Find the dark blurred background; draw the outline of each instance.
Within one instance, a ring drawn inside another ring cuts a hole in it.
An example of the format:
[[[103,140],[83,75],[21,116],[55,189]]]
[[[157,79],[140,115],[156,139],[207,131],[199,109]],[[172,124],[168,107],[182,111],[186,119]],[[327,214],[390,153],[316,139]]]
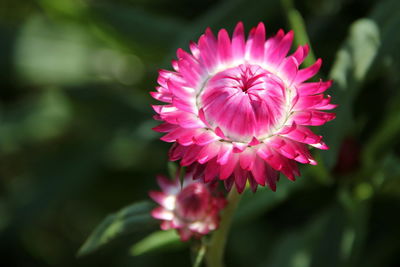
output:
[[[288,13],[281,1],[237,0],[172,1],[162,0],[0,0],[0,244],[1,266],[190,266],[189,246],[172,244],[137,256],[132,255],[132,246],[147,235],[144,231],[120,236],[91,254],[77,258],[76,253],[92,231],[106,216],[133,202],[147,198],[148,190],[157,188],[154,175],[167,172],[167,147],[150,128],[156,125],[152,118],[150,91],[155,90],[158,68],[169,68],[178,46],[187,49],[189,40],[196,40],[208,25],[215,31],[225,26],[231,33],[237,21],[243,21],[247,30],[263,20],[270,36],[280,28],[289,30]],[[400,0],[306,0],[293,3],[303,16],[314,53],[324,61],[320,78],[334,78],[335,84],[329,92],[339,106],[336,120],[317,130],[325,136],[331,149],[320,153],[312,151],[321,163],[317,166],[303,166],[302,177],[294,183],[282,177],[276,193],[262,189],[255,194],[246,194],[239,208],[227,250],[227,266],[275,266],[279,267],[336,266],[400,266],[400,141],[400,90],[399,86],[400,54]]]

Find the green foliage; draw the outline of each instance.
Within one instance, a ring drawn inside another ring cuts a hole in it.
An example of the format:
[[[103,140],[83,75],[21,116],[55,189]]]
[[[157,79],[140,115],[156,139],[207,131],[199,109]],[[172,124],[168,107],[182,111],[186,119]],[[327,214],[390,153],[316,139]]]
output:
[[[137,256],[154,251],[161,249],[181,247],[184,244],[180,240],[179,236],[175,230],[169,230],[167,231],[158,231],[151,234],[138,242],[130,248],[130,252],[133,256]]]
[[[337,111],[337,119],[330,125],[324,128],[330,128],[322,132],[332,148],[329,152],[324,154],[328,166],[332,167],[336,158],[341,143],[344,137],[349,134],[352,129],[347,126],[354,125],[353,111],[354,101],[357,96],[365,77],[371,66],[379,49],[380,41],[379,30],[376,24],[371,19],[360,19],[352,24],[350,27],[349,35],[340,49],[337,53],[336,58],[329,76],[334,80],[334,85],[331,92],[334,94],[336,101],[341,104]],[[331,131],[331,127],[335,127],[336,131]]]
[[[108,216],[100,223],[79,250],[78,255],[81,256],[93,252],[110,241],[110,240],[118,238],[119,236],[129,234],[133,232],[144,231],[155,226],[156,224],[154,219],[150,216],[150,212],[154,205],[148,202],[143,202],[139,203],[136,203],[124,208],[116,213]],[[136,251],[139,250],[139,254],[144,252],[147,248],[143,248],[143,242]]]
[[[155,88],[158,68],[168,68],[178,46],[187,50],[189,40],[196,40],[208,26],[215,31],[222,27],[232,30],[237,21],[243,21],[247,30],[261,21],[265,21],[269,37],[280,28],[295,30],[296,43],[310,42],[315,57],[324,59],[320,77],[335,80],[328,92],[339,106],[335,120],[315,130],[324,137],[330,149],[326,151],[313,151],[320,165],[301,167],[302,176],[294,183],[282,176],[275,193],[262,187],[256,193],[246,192],[239,205],[229,238],[226,254],[227,266],[275,266],[312,267],[325,266],[364,267],[399,266],[400,218],[396,211],[400,209],[400,75],[400,34],[400,0],[329,0],[283,1],[231,0],[207,1],[79,0],[3,0],[0,4],[0,248],[3,266],[188,266],[190,257],[188,246],[194,247],[192,259],[199,267],[205,250],[198,242],[181,243],[175,231],[158,231],[158,222],[150,218],[149,211],[155,203],[141,201],[148,198],[148,191],[158,188],[155,178],[157,174],[175,176],[177,164],[166,162],[169,145],[157,140],[159,135],[149,130],[156,125],[150,106],[154,102],[147,93]],[[77,250],[83,257],[76,258]],[[122,209],[128,203],[137,203]],[[313,61],[310,55],[307,64]]]

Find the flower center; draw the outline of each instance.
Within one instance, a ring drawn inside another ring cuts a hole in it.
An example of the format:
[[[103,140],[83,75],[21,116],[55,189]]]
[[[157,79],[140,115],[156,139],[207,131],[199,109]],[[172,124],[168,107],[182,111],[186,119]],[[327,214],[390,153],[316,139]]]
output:
[[[261,138],[268,135],[273,131],[284,114],[285,96],[285,87],[283,83],[277,76],[257,65],[252,65],[247,63],[221,71],[208,80],[199,96],[199,101],[200,108],[203,108],[206,120],[214,129],[218,126],[231,141],[248,142],[254,137]]]
[[[200,183],[194,183],[189,185],[182,190],[177,197],[177,205],[176,207],[177,211],[177,215],[183,219],[189,221],[195,221],[203,218],[207,213],[209,209],[209,203],[211,196],[208,190],[204,184]]]

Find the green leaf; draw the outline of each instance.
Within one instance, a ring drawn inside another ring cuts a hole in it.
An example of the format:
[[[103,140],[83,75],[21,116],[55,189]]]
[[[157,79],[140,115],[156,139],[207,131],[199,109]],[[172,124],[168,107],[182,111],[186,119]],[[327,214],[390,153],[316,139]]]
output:
[[[390,146],[397,140],[400,129],[400,117],[398,112],[394,112],[387,115],[385,120],[374,134],[370,139],[366,146],[365,151],[363,155],[363,159],[366,166],[372,166],[376,159],[382,155],[381,151]]]
[[[372,191],[366,182],[357,186],[355,193],[349,191],[346,187],[342,187],[339,192],[338,199],[346,213],[346,225],[343,231],[340,249],[340,258],[342,262],[341,266],[354,266],[362,256],[362,251],[364,248],[366,240],[368,228],[368,223],[370,215],[370,199],[372,195]]]
[[[134,256],[138,256],[143,254],[164,248],[168,247],[169,248],[173,247],[174,248],[179,247],[183,244],[180,240],[180,238],[175,229],[171,230],[165,231],[158,231],[151,234],[132,246],[130,249],[130,254]]]
[[[338,241],[340,238],[343,226],[343,211],[337,204],[333,206],[317,215],[316,217],[311,219],[309,223],[302,227],[298,227],[290,232],[285,232],[279,239],[275,241],[272,250],[268,252],[268,256],[264,260],[259,266],[265,266],[278,267],[282,266],[293,267],[330,266],[337,266],[337,256],[339,252]],[[316,264],[324,252],[325,260],[322,264]]]
[[[373,63],[378,51],[380,43],[380,34],[379,29],[375,22],[370,19],[364,18],[356,21],[351,25],[348,37],[338,52],[329,76],[335,81],[333,87],[330,91],[334,98],[334,102],[341,104],[335,111],[337,114],[337,118],[326,126],[321,127],[324,136],[331,149],[325,153],[322,154],[329,169],[334,165],[341,142],[345,135],[349,133],[355,124],[353,120],[353,102],[359,91]]]
[[[272,192],[268,187],[259,187],[257,193],[254,193],[250,190],[246,190],[239,204],[239,206],[235,214],[235,218],[234,223],[244,223],[253,220],[259,216],[264,214],[269,210],[275,207],[285,201],[292,194],[296,191],[301,190],[304,186],[304,180],[299,180],[293,183],[293,182],[289,180],[284,178],[279,181],[278,187],[276,192]]]
[[[179,167],[176,162],[169,161],[167,164],[168,173],[170,178],[173,179],[176,177],[177,173]]]
[[[142,231],[146,229],[154,227],[156,225],[156,221],[151,217],[150,212],[154,205],[146,200],[142,202],[136,203],[124,208],[116,213],[108,216],[98,225],[83,245],[78,252],[78,256],[83,256],[96,250],[102,246],[119,237],[130,233]]]
[[[400,66],[400,53],[398,53],[398,48],[400,44],[400,37],[398,31],[400,24],[400,2],[397,0],[388,0],[384,1],[379,1],[375,8],[371,11],[371,18],[376,21],[379,26],[381,30],[382,45],[381,45],[378,57],[382,61],[381,64],[377,64],[377,71],[382,71],[382,64],[388,70],[392,70],[389,74],[397,74]],[[393,72],[394,66],[397,70],[397,73],[395,69]]]

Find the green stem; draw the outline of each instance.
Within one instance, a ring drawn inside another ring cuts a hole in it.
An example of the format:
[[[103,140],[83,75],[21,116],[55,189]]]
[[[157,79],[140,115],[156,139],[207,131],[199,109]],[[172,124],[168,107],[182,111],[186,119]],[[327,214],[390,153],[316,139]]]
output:
[[[203,261],[203,259],[205,255],[206,249],[206,245],[205,245],[203,240],[200,242],[202,243],[199,249],[198,250],[193,266],[194,267],[200,267]]]
[[[295,39],[294,41],[296,45],[303,45],[308,44],[310,47],[310,51],[308,57],[305,59],[304,64],[305,66],[309,66],[313,64],[316,60],[315,56],[311,48],[310,41],[308,37],[304,20],[299,11],[295,9],[294,5],[292,0],[281,0],[282,5],[285,11],[287,19],[290,25],[290,28],[294,30],[295,35]]]
[[[316,60],[315,56],[311,47],[310,41],[306,29],[305,22],[299,11],[295,7],[292,0],[281,0],[282,5],[285,11],[288,22],[295,33],[294,37],[294,41],[296,45],[303,45],[308,44],[310,48],[309,54],[304,61],[303,66],[306,67],[311,66]],[[329,172],[325,166],[323,161],[319,152],[318,151],[315,157],[318,163],[313,169],[316,174],[315,176],[318,181],[319,182],[326,185],[332,184],[333,180]]]
[[[220,224],[219,229],[214,232],[211,238],[207,251],[206,257],[207,267],[224,267],[224,262],[223,260],[225,248],[229,231],[235,211],[237,207],[241,197],[241,195],[233,188],[228,195],[227,200],[228,200],[228,204],[223,213]]]

